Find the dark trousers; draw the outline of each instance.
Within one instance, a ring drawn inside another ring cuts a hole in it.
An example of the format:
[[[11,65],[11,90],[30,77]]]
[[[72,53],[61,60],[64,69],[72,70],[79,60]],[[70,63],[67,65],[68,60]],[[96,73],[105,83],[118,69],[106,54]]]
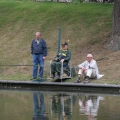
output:
[[[59,73],[61,72],[61,62],[59,62],[53,61],[51,64],[51,74],[55,74],[56,72]]]

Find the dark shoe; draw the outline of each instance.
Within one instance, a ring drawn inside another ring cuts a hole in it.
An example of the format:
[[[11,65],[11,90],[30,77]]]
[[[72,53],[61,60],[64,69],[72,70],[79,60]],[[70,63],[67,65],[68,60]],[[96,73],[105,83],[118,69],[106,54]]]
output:
[[[52,73],[50,78],[54,79],[55,75],[53,74]]]
[[[73,83],[80,83],[81,81],[80,82],[80,77],[78,77],[78,79]]]
[[[38,78],[32,78],[29,80],[36,80]]]
[[[80,83],[82,81],[79,80],[77,80],[73,83]]]
[[[60,72],[57,72],[57,76],[54,78],[59,79],[60,79]]]
[[[60,76],[60,72],[57,72],[57,76]]]
[[[39,76],[38,79],[39,79],[43,78]]]
[[[73,83],[80,83],[82,81],[79,80],[77,80]]]
[[[58,75],[54,78],[59,79],[60,79],[60,76]]]
[[[84,83],[89,83],[89,78],[88,75],[85,79]]]

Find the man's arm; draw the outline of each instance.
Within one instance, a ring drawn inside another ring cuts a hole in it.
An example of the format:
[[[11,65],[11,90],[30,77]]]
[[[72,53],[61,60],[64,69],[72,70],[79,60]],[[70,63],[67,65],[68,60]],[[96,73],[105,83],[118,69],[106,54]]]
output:
[[[31,54],[33,54],[33,40],[31,43]]]
[[[71,52],[69,50],[65,58],[64,57],[64,61],[69,61],[71,58]]]
[[[77,68],[85,68],[85,65],[86,61],[85,61],[77,66],[79,67]]]
[[[44,42],[44,45],[43,46],[44,48],[43,51],[44,49],[43,54],[45,58],[47,55],[47,46],[45,40]]]

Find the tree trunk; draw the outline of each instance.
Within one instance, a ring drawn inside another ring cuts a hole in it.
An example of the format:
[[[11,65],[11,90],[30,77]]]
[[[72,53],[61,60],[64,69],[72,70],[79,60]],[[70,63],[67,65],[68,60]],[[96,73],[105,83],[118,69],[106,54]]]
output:
[[[114,0],[114,3],[113,16],[112,31],[112,33],[109,39],[105,45],[105,47],[114,51],[116,51],[120,50],[120,0]]]

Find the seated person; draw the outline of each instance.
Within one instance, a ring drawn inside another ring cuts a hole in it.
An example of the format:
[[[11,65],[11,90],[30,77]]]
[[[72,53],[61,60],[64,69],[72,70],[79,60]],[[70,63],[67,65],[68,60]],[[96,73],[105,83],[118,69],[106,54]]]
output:
[[[57,73],[57,79],[61,78],[60,77],[61,67],[61,62],[63,62],[63,67],[67,67],[68,65],[68,63],[71,58],[71,52],[69,51],[67,42],[64,42],[62,45],[62,47],[60,53],[57,55],[56,56],[54,60],[52,62],[50,68],[51,66],[51,78],[53,78],[54,79],[56,71]]]
[[[98,67],[96,62],[93,58],[92,54],[88,54],[86,58],[86,59],[87,60],[82,63],[78,65],[79,70],[78,74],[78,78],[77,81],[74,82],[80,83],[81,82],[80,78],[83,74],[85,78],[85,79],[84,83],[88,83],[89,82],[89,78],[97,78],[98,79],[102,77],[104,75],[100,75],[99,72]]]

